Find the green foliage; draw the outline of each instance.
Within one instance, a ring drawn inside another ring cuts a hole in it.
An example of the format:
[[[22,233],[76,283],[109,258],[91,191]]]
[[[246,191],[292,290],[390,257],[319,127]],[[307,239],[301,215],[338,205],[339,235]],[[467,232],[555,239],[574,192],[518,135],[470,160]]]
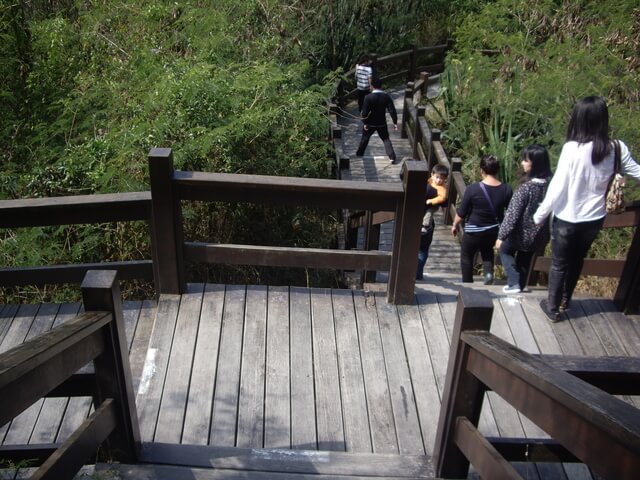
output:
[[[447,69],[442,78],[442,103],[446,107],[440,112],[448,152],[465,160],[463,170],[471,181],[478,178],[477,160],[483,153],[495,153],[502,161],[502,179],[514,183],[519,171],[519,151],[528,144],[541,143],[550,150],[552,162],[556,162],[564,140],[570,111],[577,100],[587,95],[602,95],[609,104],[611,137],[623,139],[640,161],[640,108],[640,10],[637,1],[627,0],[618,2],[586,0],[575,2],[560,0],[498,0],[487,4],[478,12],[467,16],[455,32],[456,49],[447,58]],[[595,258],[625,258],[632,234],[631,229],[612,229],[603,231],[589,253]],[[584,284],[592,294],[612,296],[612,283],[604,282]],[[627,199],[640,199],[640,190],[635,184],[627,189]]]
[[[175,2],[160,0],[152,2],[81,2],[75,9],[72,2],[21,2],[0,11],[0,94],[5,101],[0,126],[0,137],[5,148],[0,153],[0,199],[148,190],[146,154],[153,146],[173,147],[176,168],[181,169],[275,175],[325,177],[328,149],[326,108],[331,82],[322,76],[328,71],[309,61],[315,56],[299,48],[301,36],[294,38],[284,31],[297,15],[287,2],[219,0],[215,9],[200,2]],[[6,231],[0,245],[0,255],[5,266],[52,264],[150,258],[146,224],[126,224]],[[187,238],[216,239],[242,243],[289,245],[329,245],[335,236],[334,219],[325,212],[294,212],[283,209],[258,214],[243,205],[192,206],[185,213]],[[256,277],[256,272],[236,269],[234,279],[241,281]],[[207,215],[205,222],[197,216],[204,211]]]
[[[597,94],[606,97],[610,107],[612,136],[621,138],[636,152],[640,151],[640,134],[635,127],[640,121],[638,102],[640,98],[640,59],[637,54],[640,43],[640,10],[635,2],[567,2],[556,0],[523,1],[499,0],[488,4],[477,14],[467,16],[456,32],[456,50],[449,55],[443,85],[447,119],[446,136],[458,155],[472,162],[481,154],[490,151],[499,155],[506,165],[505,174],[507,180],[514,179],[518,163],[518,152],[526,145],[534,142],[545,144],[556,159],[563,142],[569,112],[577,99],[587,95]]]

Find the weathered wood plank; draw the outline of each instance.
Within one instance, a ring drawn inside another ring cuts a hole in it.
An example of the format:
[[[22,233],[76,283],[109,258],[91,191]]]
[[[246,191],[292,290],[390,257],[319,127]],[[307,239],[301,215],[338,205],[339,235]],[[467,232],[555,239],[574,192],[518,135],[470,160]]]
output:
[[[386,371],[382,343],[375,305],[375,295],[365,295],[361,292],[355,292],[353,296],[362,356],[362,365],[368,410],[373,452],[378,453],[399,453],[387,376],[380,373]]]
[[[32,434],[34,426],[45,399],[41,399],[25,410],[12,421],[4,441],[5,444],[27,444]],[[28,332],[23,341],[34,338],[51,329],[59,308],[59,304],[41,304],[36,315],[31,324]]]
[[[288,287],[269,287],[268,293],[266,365],[264,448],[291,448],[291,403],[290,346],[290,336],[289,291]]]
[[[399,446],[399,453],[404,454],[424,454],[425,450],[422,439],[415,402],[415,397],[412,386],[397,313],[395,306],[388,304],[382,295],[376,293],[376,305],[384,351],[386,368]]]
[[[170,353],[154,439],[159,442],[180,443],[183,427],[190,378],[203,296],[204,284],[199,283],[195,284],[188,284],[186,293],[182,294]]]
[[[149,345],[156,315],[156,303],[151,300],[144,300],[141,305],[138,320],[131,343],[129,358],[133,388],[133,392],[138,392],[145,361],[146,355]]]
[[[210,445],[229,446],[235,446],[241,359],[242,340],[244,324],[246,287],[239,285],[229,285],[226,290],[221,333],[218,370],[212,414],[212,422],[209,440]]]
[[[527,298],[522,301],[522,307],[537,343],[540,353],[545,354],[562,354],[560,345],[554,332],[551,324],[542,311],[538,303],[539,298]]]
[[[449,336],[444,325],[437,298],[435,294],[427,293],[421,293],[416,295],[417,300],[419,307],[419,311],[429,350],[434,376],[438,390],[439,402],[441,400],[445,382],[447,365],[449,354]]]
[[[311,323],[311,301],[309,289],[292,287],[290,291],[290,330],[291,338],[290,342],[291,350],[291,440],[293,449],[317,449],[317,434],[315,416],[314,381],[312,328]]]
[[[456,296],[439,294],[437,298],[440,305],[442,316],[446,329],[449,342],[452,334],[456,312],[457,300]],[[487,400],[487,395],[485,394],[483,405],[478,424],[478,429],[486,436],[499,436],[499,432],[493,412],[490,404]]]
[[[242,358],[238,412],[237,437],[236,443],[237,447],[258,448],[263,448],[264,428],[265,372],[266,364],[265,352],[266,344],[267,298],[267,287],[250,285],[246,292],[245,326],[242,353]]]
[[[1,345],[8,330],[13,321],[13,319],[16,314],[18,310],[18,305],[14,304],[12,305],[4,305],[0,312],[0,345]]]
[[[311,303],[314,375],[316,399],[316,418],[319,450],[344,451],[346,447],[342,417],[334,413],[342,410],[340,395],[334,322],[332,311],[331,292],[327,289],[311,289]]]
[[[280,473],[302,473],[312,475],[332,475],[334,479],[363,475],[380,478],[390,478],[396,476],[405,477],[433,478],[433,470],[429,457],[422,455],[406,455],[355,453],[323,451],[269,449],[250,449],[223,447],[208,447],[185,445],[148,444],[143,447],[142,461],[163,464],[186,465],[218,469],[231,468],[235,470],[244,469],[245,478],[252,478],[258,471],[269,472],[273,475]]]
[[[35,425],[34,430],[29,441],[32,444],[54,443],[66,408],[68,403],[69,398],[46,398]],[[61,304],[52,326],[54,328],[76,317],[80,309],[80,303],[75,303],[71,304]]]
[[[138,414],[142,441],[154,441],[157,419],[160,406],[171,346],[178,314],[180,299],[179,295],[162,294],[159,300],[157,310],[157,318],[162,320],[155,321],[149,344],[136,399],[136,403]]]
[[[182,443],[202,445],[208,444],[210,431],[211,416],[214,394],[214,389],[218,363],[218,355],[220,348],[220,336],[225,298],[225,285],[206,284],[202,304],[202,309],[199,316],[200,321],[192,370],[182,438]]]
[[[366,399],[361,358],[361,348],[359,343],[354,306],[353,295],[350,290],[332,290],[333,313],[335,326],[335,333],[342,405],[346,451],[351,452],[372,452],[371,436],[369,426],[369,418]]]
[[[500,435],[506,437],[524,437],[525,433],[517,411],[501,397],[493,392],[488,392],[485,397],[490,403]],[[505,315],[501,308],[501,303],[499,299],[493,298],[494,308],[490,331],[495,335],[510,343],[514,343]],[[516,298],[510,300],[517,302]]]
[[[438,423],[438,417],[433,413],[439,410],[440,402],[440,397],[433,372],[433,367],[428,348],[424,330],[419,315],[416,315],[415,306],[397,306],[400,324],[405,346],[407,359],[413,387],[423,444],[428,455],[432,455]]]

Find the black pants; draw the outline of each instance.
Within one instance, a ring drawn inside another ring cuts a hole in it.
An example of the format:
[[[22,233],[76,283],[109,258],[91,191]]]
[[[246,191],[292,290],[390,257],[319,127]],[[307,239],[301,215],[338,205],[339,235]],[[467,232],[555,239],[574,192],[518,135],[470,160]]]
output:
[[[377,131],[384,144],[385,150],[387,155],[393,162],[397,159],[389,137],[388,129],[386,125],[380,126],[373,126],[369,125],[366,131],[363,126],[363,128],[361,140],[356,155],[360,156],[364,155],[365,150],[369,142],[371,136]]]
[[[595,239],[603,224],[604,218],[589,222],[571,223],[554,217],[552,229],[552,258],[548,290],[548,306],[550,310],[557,311],[562,300],[570,301],[580,275],[585,258],[591,245]]]
[[[462,276],[462,281],[470,283],[473,282],[474,259],[477,252],[479,251],[482,257],[483,267],[483,274],[489,273],[493,274],[494,264],[494,252],[493,248],[496,241],[499,229],[496,227],[485,231],[470,233],[465,232],[462,238],[461,245],[461,254],[460,261]]]

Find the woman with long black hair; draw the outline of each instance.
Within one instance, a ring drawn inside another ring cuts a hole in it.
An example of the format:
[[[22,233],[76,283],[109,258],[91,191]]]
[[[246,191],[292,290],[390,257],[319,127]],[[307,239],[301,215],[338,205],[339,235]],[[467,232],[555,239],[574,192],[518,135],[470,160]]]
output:
[[[503,221],[500,225],[496,247],[500,254],[501,260],[507,276],[507,284],[503,289],[504,294],[519,293],[526,288],[527,276],[533,256],[536,250],[548,242],[548,229],[546,225],[536,225],[533,220],[533,214],[544,198],[551,176],[551,171],[549,155],[545,147],[538,144],[532,144],[523,149],[520,156],[524,174],[520,185],[513,195]]]
[[[561,312],[568,308],[588,251],[602,226],[606,215],[605,198],[609,183],[615,172],[614,145],[609,136],[609,118],[607,105],[603,98],[596,96],[588,96],[579,101],[573,109],[567,131],[566,142],[563,147],[556,170],[543,201],[534,215],[534,222],[541,225],[552,212],[552,262],[549,279],[548,299],[541,301],[541,307],[551,322],[562,320]],[[628,148],[622,141],[618,141],[620,149],[621,172],[628,174],[640,182],[640,167],[632,157]]]

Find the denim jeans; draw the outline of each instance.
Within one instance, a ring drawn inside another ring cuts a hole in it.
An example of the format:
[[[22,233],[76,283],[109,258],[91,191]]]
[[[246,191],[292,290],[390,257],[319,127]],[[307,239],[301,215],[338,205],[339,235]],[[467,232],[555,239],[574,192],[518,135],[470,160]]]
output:
[[[507,282],[509,287],[517,286],[522,290],[526,288],[527,277],[534,251],[526,252],[528,251],[517,250],[508,238],[502,242],[500,249],[500,257],[507,276]]]
[[[424,267],[428,258],[430,245],[431,245],[433,238],[435,226],[435,223],[432,218],[426,230],[426,232],[421,233],[420,240],[416,278],[418,280],[423,279],[423,273]]]
[[[595,239],[603,224],[604,218],[588,222],[572,223],[554,218],[552,229],[552,258],[548,291],[548,306],[551,311],[557,311],[562,300],[570,301],[580,275],[585,258],[591,245]]]
[[[462,238],[461,245],[461,254],[460,261],[462,276],[462,282],[473,282],[473,272],[475,255],[479,251],[482,257],[483,267],[483,274],[489,273],[493,274],[494,264],[494,252],[493,248],[498,234],[498,227],[484,231],[471,233],[465,232]]]

